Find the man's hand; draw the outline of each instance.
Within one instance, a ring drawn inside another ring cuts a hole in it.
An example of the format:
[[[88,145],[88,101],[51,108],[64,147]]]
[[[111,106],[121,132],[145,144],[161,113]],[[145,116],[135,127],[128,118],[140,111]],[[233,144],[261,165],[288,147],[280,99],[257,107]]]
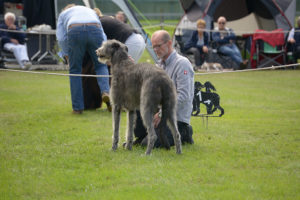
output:
[[[18,44],[19,44],[18,40],[12,38],[11,40],[10,38],[11,43]]]
[[[208,49],[207,46],[203,46],[203,48],[202,49],[204,53],[208,53]]]
[[[160,113],[161,112],[159,112],[155,114],[153,120],[154,127],[157,128],[161,120]]]
[[[288,42],[293,44],[294,43],[296,42],[294,38],[290,38],[292,39],[288,40]]]
[[[8,29],[11,30],[16,30],[16,25],[15,24],[11,24],[9,27],[8,25]]]
[[[68,56],[64,56],[64,58],[67,64],[69,63],[69,61]]]

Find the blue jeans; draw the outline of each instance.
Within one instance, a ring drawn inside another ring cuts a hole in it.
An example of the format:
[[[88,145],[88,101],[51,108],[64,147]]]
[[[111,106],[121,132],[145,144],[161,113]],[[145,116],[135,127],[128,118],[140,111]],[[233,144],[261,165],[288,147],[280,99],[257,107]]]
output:
[[[224,54],[232,58],[233,61],[239,65],[243,62],[240,51],[239,50],[235,44],[225,44],[227,45],[223,45],[219,47],[219,51]]]
[[[77,26],[73,27],[68,30],[68,45],[69,67],[70,65],[69,74],[81,74],[82,70],[82,64],[84,55],[87,50],[92,60],[95,67],[95,71],[97,75],[107,75],[109,74],[107,66],[104,64],[99,62],[95,51],[100,47],[103,41],[103,31],[102,27],[92,26],[82,26]],[[82,77],[70,76],[70,84],[72,104],[73,110],[83,110],[84,108],[83,92],[82,85]],[[97,81],[101,91],[108,93],[109,91],[109,77],[98,77]]]

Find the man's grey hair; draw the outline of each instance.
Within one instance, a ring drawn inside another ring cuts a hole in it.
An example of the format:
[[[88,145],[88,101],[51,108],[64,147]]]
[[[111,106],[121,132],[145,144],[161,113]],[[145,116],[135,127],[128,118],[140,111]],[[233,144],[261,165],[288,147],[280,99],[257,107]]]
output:
[[[5,20],[10,17],[14,19],[15,21],[16,19],[16,18],[15,14],[11,12],[7,12],[4,16],[4,20]]]

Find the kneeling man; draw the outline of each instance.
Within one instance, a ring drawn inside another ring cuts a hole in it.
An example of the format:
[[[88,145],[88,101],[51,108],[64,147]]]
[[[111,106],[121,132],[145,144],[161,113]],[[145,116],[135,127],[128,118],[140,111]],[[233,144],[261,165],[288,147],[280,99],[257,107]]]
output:
[[[172,44],[171,38],[168,32],[163,30],[160,30],[153,33],[151,40],[153,49],[160,60],[159,61],[158,65],[164,69],[169,76],[173,81],[175,85],[177,93],[177,119],[178,129],[181,135],[181,140],[183,144],[186,143],[193,144],[194,142],[192,138],[193,131],[190,125],[190,121],[192,110],[193,105],[192,105],[194,90],[194,73],[192,65],[188,59],[180,55],[173,49]],[[137,139],[135,143],[140,143],[145,146],[147,143],[146,131],[143,127],[141,119],[138,112],[135,131],[135,135]],[[167,131],[167,136],[170,146],[174,145],[174,143],[171,132],[168,128]],[[154,122],[155,127],[158,127],[160,120],[160,115],[158,112],[154,117]],[[158,139],[154,147],[160,147],[161,145]]]

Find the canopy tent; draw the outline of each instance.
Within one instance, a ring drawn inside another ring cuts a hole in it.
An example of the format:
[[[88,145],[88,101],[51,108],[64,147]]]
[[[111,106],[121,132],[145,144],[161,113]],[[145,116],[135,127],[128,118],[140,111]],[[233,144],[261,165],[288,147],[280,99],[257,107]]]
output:
[[[253,33],[257,29],[262,29],[270,31],[276,29],[281,28],[286,31],[290,30],[293,27],[296,10],[296,0],[180,0],[182,6],[185,12],[185,15],[180,22],[178,28],[196,29],[195,22],[201,18],[205,20],[207,24],[207,29],[212,29],[219,16],[225,16],[228,22],[227,26],[235,30],[236,34],[239,35],[249,32]]]

